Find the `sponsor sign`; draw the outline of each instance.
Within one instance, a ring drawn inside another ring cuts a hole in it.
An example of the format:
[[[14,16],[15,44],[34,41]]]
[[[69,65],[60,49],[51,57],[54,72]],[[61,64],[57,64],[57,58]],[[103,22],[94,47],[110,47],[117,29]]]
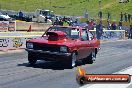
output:
[[[18,48],[22,46],[23,44],[22,39],[18,37],[19,38],[14,38],[13,41],[13,47]]]
[[[10,38],[1,38],[0,41],[0,47],[8,47],[9,39]]]
[[[9,25],[9,21],[0,21],[0,31],[8,31]]]
[[[130,83],[131,79],[131,75],[127,74],[87,74],[85,70],[80,67],[79,66],[76,74],[76,79],[78,84],[82,85],[92,83]]]
[[[11,49],[21,49],[26,48],[26,41],[37,37],[38,36],[33,37],[35,36],[30,37],[26,38],[28,37],[22,37],[16,36],[18,37],[4,37],[6,38],[2,37],[4,38],[0,37],[0,50],[3,51]]]
[[[10,22],[9,23],[9,27],[8,31],[15,31],[16,29],[16,22],[14,21]]]
[[[11,22],[7,21],[0,21],[0,31],[15,31],[16,27],[16,22],[14,21]]]

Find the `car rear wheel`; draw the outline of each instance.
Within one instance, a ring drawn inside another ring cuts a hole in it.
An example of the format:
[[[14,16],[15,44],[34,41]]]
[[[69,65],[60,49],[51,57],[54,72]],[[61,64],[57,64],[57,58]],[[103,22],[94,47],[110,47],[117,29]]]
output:
[[[28,53],[28,60],[30,64],[30,65],[34,65],[35,64],[37,60],[35,56],[32,54]]]
[[[91,64],[93,63],[94,60],[95,62],[96,56],[96,52],[94,50],[91,54],[84,59],[83,60],[82,62],[85,64],[88,64],[86,63]]]
[[[96,52],[94,52],[96,51],[92,52],[92,60],[95,61],[96,59]]]

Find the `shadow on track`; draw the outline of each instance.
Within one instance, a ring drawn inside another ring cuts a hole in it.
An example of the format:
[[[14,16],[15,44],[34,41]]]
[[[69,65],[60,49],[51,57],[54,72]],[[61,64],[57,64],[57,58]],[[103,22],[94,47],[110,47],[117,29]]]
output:
[[[37,68],[46,69],[59,70],[70,69],[72,68],[67,67],[67,66],[60,62],[49,62],[45,61],[47,62],[41,61],[36,61],[38,62],[34,65],[30,65],[29,63],[25,63],[19,64],[17,65],[20,66],[30,67]],[[85,65],[86,64],[82,64],[80,61],[79,63],[78,61],[77,66]]]

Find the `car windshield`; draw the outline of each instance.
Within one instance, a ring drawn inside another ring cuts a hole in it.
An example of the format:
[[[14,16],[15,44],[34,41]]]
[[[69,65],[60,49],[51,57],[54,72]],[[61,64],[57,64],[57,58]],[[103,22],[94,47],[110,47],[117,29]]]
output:
[[[66,33],[67,34],[67,38],[76,39],[78,39],[80,34],[79,29],[74,28],[62,27],[50,27],[47,31],[47,32],[50,31],[61,31]],[[46,34],[46,33],[45,32],[45,34]]]

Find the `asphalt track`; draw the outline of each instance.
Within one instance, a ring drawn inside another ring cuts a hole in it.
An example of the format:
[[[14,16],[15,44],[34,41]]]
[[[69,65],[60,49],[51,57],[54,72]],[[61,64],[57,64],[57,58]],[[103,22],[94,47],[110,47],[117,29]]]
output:
[[[80,87],[76,82],[75,74],[77,69],[77,67],[70,69],[67,68],[61,64],[56,62],[50,62],[38,61],[36,65],[36,66],[33,67],[28,64],[27,57],[27,53],[25,50],[24,52],[3,54],[0,54],[0,88],[78,88]],[[125,40],[121,41],[109,42],[101,44],[101,49],[98,54],[97,57],[96,61],[92,64],[86,64],[84,65],[80,63],[77,65],[82,65],[83,68],[86,69],[87,73],[92,74],[90,73],[99,74],[109,74],[117,72],[128,67],[132,66],[132,40]]]

